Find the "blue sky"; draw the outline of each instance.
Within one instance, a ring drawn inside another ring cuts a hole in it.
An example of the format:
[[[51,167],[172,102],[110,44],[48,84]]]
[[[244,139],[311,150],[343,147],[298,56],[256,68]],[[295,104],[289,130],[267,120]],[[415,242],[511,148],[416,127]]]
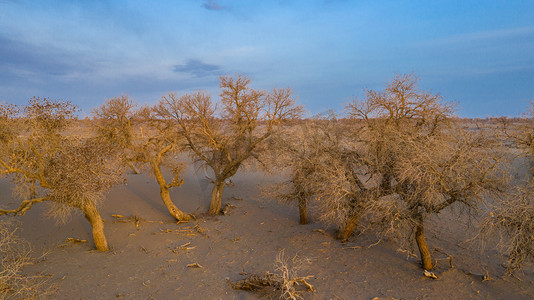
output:
[[[380,89],[398,73],[415,73],[420,79],[421,87],[442,95],[446,100],[458,102],[458,114],[463,117],[516,116],[525,111],[530,100],[534,100],[534,1],[418,1],[280,0],[276,1],[258,0],[125,1],[56,1],[0,0],[0,101],[23,104],[34,96],[67,99],[78,105],[85,114],[112,96],[128,94],[139,103],[153,103],[170,90],[182,93],[202,89],[218,98],[218,75],[242,73],[250,77],[254,88],[291,87],[301,103],[313,114],[332,109],[340,111],[351,97],[362,97],[364,89]]]

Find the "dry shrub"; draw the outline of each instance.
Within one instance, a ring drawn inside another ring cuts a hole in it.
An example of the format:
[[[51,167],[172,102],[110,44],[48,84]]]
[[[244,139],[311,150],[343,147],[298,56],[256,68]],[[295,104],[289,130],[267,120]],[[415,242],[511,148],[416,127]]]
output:
[[[315,291],[312,285],[306,281],[313,276],[299,276],[298,274],[305,265],[309,263],[309,259],[300,257],[296,254],[292,259],[285,258],[284,250],[279,252],[275,261],[275,269],[274,273],[267,272],[264,276],[256,275],[251,275],[244,279],[231,284],[232,288],[237,289],[260,292],[267,295],[272,294],[280,294],[280,299],[294,300],[303,299],[302,292],[304,287],[304,291]]]
[[[299,206],[300,224],[307,224],[308,220],[307,206],[312,199],[331,198],[333,201],[319,201],[319,204],[336,205],[336,199],[350,197],[351,191],[347,191],[344,180],[346,167],[350,167],[345,159],[348,155],[344,152],[349,151],[342,146],[343,139],[342,130],[336,119],[335,115],[331,114],[326,117],[317,117],[301,121],[299,125],[286,129],[278,135],[270,140],[268,150],[263,153],[261,158],[267,168],[271,172],[277,171],[287,173],[288,179],[278,183],[262,186],[262,194],[264,198],[273,198],[286,203],[295,203]],[[345,218],[342,214],[347,211],[337,207],[336,209],[323,208],[319,211],[335,213],[335,216],[324,214],[320,215],[322,220],[328,222],[332,219]]]
[[[484,236],[494,233],[498,233],[500,237],[499,247],[507,256],[507,269],[510,274],[526,265],[534,265],[534,180],[530,178],[530,181],[522,185],[517,186],[514,192],[508,195],[508,197],[496,199],[493,208],[488,217],[483,220],[480,227]]]
[[[503,154],[498,151],[497,142],[481,132],[472,132],[463,129],[453,122],[453,107],[443,101],[441,97],[418,89],[417,80],[413,75],[398,75],[382,92],[368,91],[366,100],[356,101],[349,106],[349,110],[353,116],[365,122],[364,140],[361,160],[371,172],[371,177],[379,179],[373,194],[374,200],[368,201],[367,211],[381,233],[393,233],[397,236],[413,236],[420,251],[423,268],[429,271],[432,267],[431,257],[424,235],[425,220],[432,214],[436,214],[456,203],[466,208],[466,213],[471,213],[486,196],[503,191],[506,178],[498,173],[502,170]],[[411,233],[401,233],[407,228],[411,228]]]
[[[13,222],[4,219],[0,221],[0,299],[34,299],[43,298],[51,292],[50,288],[45,287],[45,281],[43,277],[39,276],[28,276],[23,273],[23,268],[28,265],[32,264],[34,260],[31,256],[31,250],[28,242],[18,237],[16,233],[17,229]]]
[[[519,122],[511,122],[503,118],[504,132],[508,142],[522,151],[519,156],[526,157],[531,163],[529,178],[521,182],[509,192],[494,200],[491,206],[490,213],[483,221],[481,225],[481,235],[485,240],[492,234],[496,233],[500,236],[499,246],[500,250],[507,256],[507,270],[509,274],[521,269],[525,265],[534,265],[534,179],[532,166],[534,166],[534,102],[531,102],[524,119]]]

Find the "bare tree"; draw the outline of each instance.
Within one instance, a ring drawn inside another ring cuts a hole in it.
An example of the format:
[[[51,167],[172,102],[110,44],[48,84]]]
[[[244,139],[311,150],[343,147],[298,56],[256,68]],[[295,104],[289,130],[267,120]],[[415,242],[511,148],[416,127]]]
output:
[[[132,151],[134,140],[137,139],[135,129],[137,119],[135,117],[137,104],[125,94],[121,96],[112,98],[108,100],[102,105],[92,110],[93,116],[93,122],[91,123],[95,129],[97,137],[114,149],[119,150],[121,161],[126,165],[130,167],[135,174],[140,173],[134,163],[136,154]]]
[[[345,182],[346,174],[332,174],[336,172],[350,172],[351,165],[347,159],[350,150],[344,145],[347,136],[343,134],[343,125],[335,118],[335,114],[331,113],[327,116],[320,116],[310,119],[302,120],[299,125],[288,128],[271,140],[268,149],[264,154],[266,158],[261,160],[266,162],[267,169],[271,171],[286,172],[289,179],[278,183],[266,186],[261,190],[264,197],[272,197],[281,201],[291,203],[296,202],[299,209],[300,224],[308,224],[307,206],[309,201],[315,198],[322,199],[319,203],[325,205],[335,205],[340,202],[335,199],[350,197],[354,195],[345,189]],[[335,214],[344,213],[342,209],[321,207],[320,211],[324,212],[328,211]],[[321,215],[323,220],[329,221],[332,216]],[[341,218],[347,218],[338,216],[334,219]],[[343,184],[339,184],[340,178]]]
[[[115,184],[122,182],[121,177],[114,163],[113,152],[88,138],[70,138],[63,135],[74,118],[76,107],[65,101],[35,98],[30,101],[28,106],[24,107],[24,112],[20,119],[24,121],[24,126],[19,129],[18,135],[13,135],[11,139],[4,143],[3,155],[0,159],[1,174],[10,176],[16,186],[15,191],[21,201],[18,208],[10,209],[0,209],[0,215],[8,214],[22,215],[30,209],[33,204],[49,201],[53,204],[48,214],[63,220],[69,215],[73,208],[82,211],[92,227],[95,245],[98,250],[105,251],[109,248],[104,232],[104,226],[103,221],[97,208],[97,204],[103,199],[103,194]],[[12,122],[16,123],[20,120],[13,118]]]
[[[125,95],[107,100],[102,106],[93,111],[95,116],[95,123],[97,131],[97,139],[120,154],[122,162],[135,170],[139,170],[138,165],[143,169],[149,169],[154,176],[160,188],[160,195],[164,204],[171,215],[179,221],[188,221],[193,217],[179,209],[173,202],[170,196],[170,190],[183,184],[182,173],[186,165],[173,158],[179,151],[179,137],[176,126],[168,120],[157,117],[152,107],[144,107],[140,108],[129,98]],[[167,168],[171,170],[173,176],[169,182],[165,177],[162,168]]]
[[[174,92],[162,98],[156,111],[161,118],[175,120],[180,128],[180,133],[185,139],[185,146],[200,164],[212,169],[215,175],[209,213],[218,214],[221,209],[223,192],[227,180],[235,175],[245,160],[256,156],[256,152],[261,144],[271,137],[284,122],[299,117],[301,112],[301,106],[296,106],[290,89],[274,89],[269,93],[249,88],[250,79],[240,75],[235,78],[224,76],[220,77],[221,103],[217,105],[213,103],[210,96],[202,92],[184,95],[179,98]]]
[[[391,233],[410,228],[420,251],[423,269],[430,270],[433,266],[424,234],[425,221],[429,215],[435,214],[456,203],[460,204],[468,208],[475,208],[487,193],[498,193],[503,179],[497,175],[502,156],[487,137],[478,133],[471,133],[456,126],[452,121],[453,115],[453,106],[442,101],[441,96],[417,89],[417,79],[412,75],[397,75],[391,83],[387,84],[384,91],[368,91],[364,100],[355,100],[347,108],[357,125],[363,123],[363,128],[359,133],[360,139],[355,143],[357,156],[353,158],[360,167],[355,169],[362,173],[352,176],[351,180],[359,181],[360,196],[367,199],[359,201],[366,204],[365,210],[375,226],[383,229],[382,233]],[[360,180],[366,177],[371,184],[365,184]]]

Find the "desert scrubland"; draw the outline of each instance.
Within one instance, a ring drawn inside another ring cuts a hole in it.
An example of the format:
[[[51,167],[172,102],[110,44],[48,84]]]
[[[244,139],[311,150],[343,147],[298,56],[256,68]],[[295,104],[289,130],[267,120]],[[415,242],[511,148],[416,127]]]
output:
[[[35,97],[25,107],[3,104],[0,111],[1,170],[0,227],[0,298],[103,299],[254,299],[260,297],[296,299],[534,299],[534,211],[532,169],[534,154],[534,110],[519,118],[464,119],[456,117],[454,104],[418,87],[416,78],[410,74],[397,76],[380,91],[368,91],[363,99],[352,99],[343,112],[308,116],[288,88],[267,91],[252,89],[250,79],[241,75],[220,77],[221,101],[216,103],[204,92],[185,94],[169,93],[153,106],[141,106],[125,95],[112,98],[93,110],[91,119],[76,119],[77,108],[66,101]]]

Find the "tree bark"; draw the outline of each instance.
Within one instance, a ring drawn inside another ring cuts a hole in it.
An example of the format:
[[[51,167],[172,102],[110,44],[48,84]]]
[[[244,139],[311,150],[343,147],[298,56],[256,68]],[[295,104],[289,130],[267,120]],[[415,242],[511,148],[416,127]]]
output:
[[[104,232],[104,224],[100,214],[94,203],[89,200],[83,205],[82,209],[84,213],[86,218],[92,226],[92,230],[93,238],[97,251],[108,251],[109,247]]]
[[[348,218],[348,219],[338,230],[336,238],[344,242],[351,236],[358,223],[359,219],[359,217],[353,216]]]
[[[214,215],[216,215],[220,213],[222,204],[222,197],[225,186],[225,182],[224,180],[222,181],[216,181],[214,187],[212,191],[210,207],[209,212],[209,214]]]
[[[308,224],[307,213],[307,200],[304,198],[299,198],[298,201],[299,213],[300,219],[300,223],[301,225],[305,225]]]
[[[431,255],[429,250],[424,236],[424,231],[423,222],[421,219],[421,222],[417,225],[416,230],[415,237],[421,257],[421,261],[423,269],[427,270],[431,270],[433,268],[431,259]]]
[[[153,163],[152,166],[153,172],[159,185],[160,189],[160,195],[163,202],[169,212],[176,220],[181,221],[187,221],[192,219],[192,216],[180,210],[172,201],[170,195],[169,188],[166,183],[165,179],[159,165],[157,163]]]

